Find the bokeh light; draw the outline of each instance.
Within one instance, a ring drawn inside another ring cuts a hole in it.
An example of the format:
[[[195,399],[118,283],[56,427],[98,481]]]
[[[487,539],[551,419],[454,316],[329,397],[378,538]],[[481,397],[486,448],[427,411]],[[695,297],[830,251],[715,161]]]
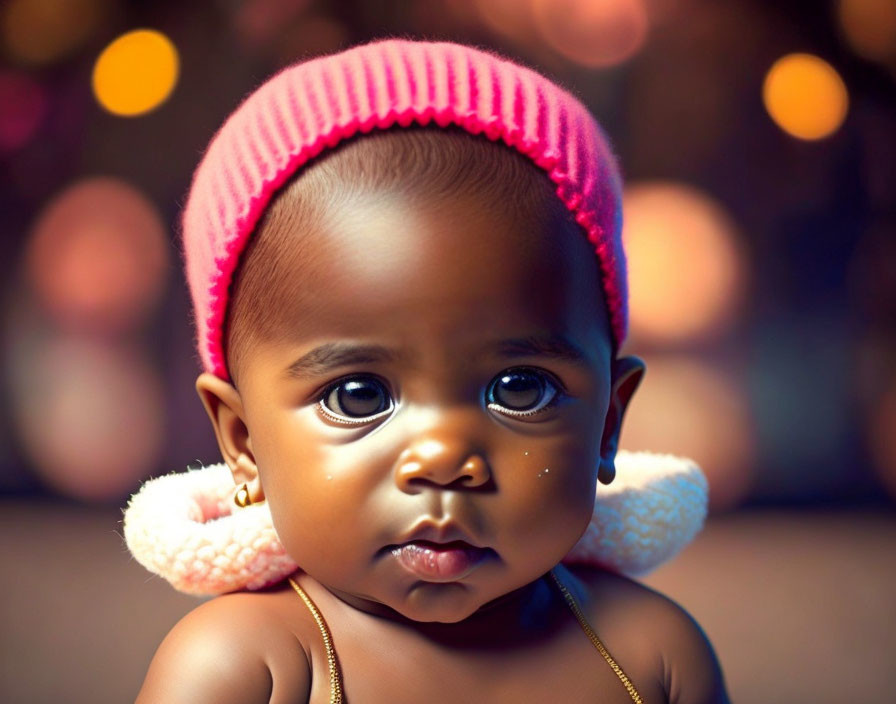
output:
[[[137,116],[157,108],[169,97],[177,82],[179,75],[179,56],[176,48],[166,36],[156,30],[140,29],[126,33],[117,38],[102,51],[95,64],[92,77],[93,91],[99,103],[111,113],[122,116]]]
[[[632,57],[643,45],[647,35],[648,19],[643,0],[531,0],[537,30],[550,47],[573,62],[590,68],[614,66]]]
[[[243,44],[248,47],[256,47],[263,46],[276,39],[282,32],[289,25],[307,9],[308,0],[244,0],[234,12],[232,25],[235,32]]]
[[[348,29],[336,19],[323,15],[310,15],[304,17],[285,32],[277,44],[276,60],[281,64],[287,64],[302,59],[337,51],[345,47],[349,40]]]
[[[892,0],[840,0],[838,7],[839,20],[847,41],[857,54],[871,60],[886,62],[896,59],[896,3]]]
[[[43,303],[62,325],[111,331],[129,329],[139,324],[157,302],[164,288],[169,264],[165,229],[156,210],[146,197],[126,183],[110,178],[98,177],[76,183],[51,200],[35,224],[26,252],[28,276]]]
[[[633,338],[662,343],[673,343],[700,339],[725,329],[734,319],[734,312],[742,297],[746,268],[734,224],[722,207],[703,193],[689,186],[664,181],[631,185],[624,193],[624,223],[623,235],[629,266],[631,327]]]
[[[754,438],[753,424],[745,393],[732,379],[691,359],[664,356],[655,358],[646,357],[647,372],[627,411],[619,446],[627,450],[660,452],[693,458],[706,474],[710,485],[710,508],[714,511],[730,509],[743,499],[751,487]]]
[[[520,44],[531,44],[537,35],[535,31],[531,0],[474,0],[473,5],[479,20],[494,33],[512,40]],[[460,8],[470,7],[466,0],[452,3],[452,11],[456,14],[462,11]]]
[[[87,501],[116,500],[137,486],[139,480],[157,469],[163,436],[163,396],[161,380],[139,355],[125,348],[116,348],[90,339],[58,338],[36,348],[27,357],[14,360],[15,373],[12,378],[15,399],[14,412],[22,445],[37,473],[50,487],[63,494]]]
[[[874,407],[868,428],[869,446],[874,467],[886,488],[892,496],[896,497],[896,377],[890,381],[886,389]]]
[[[804,140],[817,140],[830,135],[840,127],[846,116],[849,101],[846,86],[836,70],[821,58],[807,53],[795,53],[779,58],[769,70],[763,83],[763,100],[767,111],[776,124],[788,134]]]
[[[8,0],[0,9],[0,36],[7,52],[17,61],[29,65],[44,65],[60,59],[83,45],[102,24],[110,4],[108,0]]]
[[[0,152],[10,152],[21,148],[27,144],[37,132],[46,115],[48,99],[44,88],[39,83],[22,72],[3,70],[0,73]]]

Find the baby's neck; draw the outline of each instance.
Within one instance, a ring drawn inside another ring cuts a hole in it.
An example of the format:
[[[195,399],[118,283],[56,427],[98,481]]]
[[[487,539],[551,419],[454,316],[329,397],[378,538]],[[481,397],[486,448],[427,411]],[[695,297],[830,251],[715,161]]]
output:
[[[521,637],[539,635],[554,628],[567,608],[551,583],[549,575],[545,575],[535,581],[485,604],[464,620],[452,623],[414,621],[402,615],[385,605],[327,588],[346,607],[389,622],[396,627],[414,630],[430,641],[437,642],[448,648],[457,647],[469,651],[471,643],[482,649],[504,648],[511,643],[517,643]]]

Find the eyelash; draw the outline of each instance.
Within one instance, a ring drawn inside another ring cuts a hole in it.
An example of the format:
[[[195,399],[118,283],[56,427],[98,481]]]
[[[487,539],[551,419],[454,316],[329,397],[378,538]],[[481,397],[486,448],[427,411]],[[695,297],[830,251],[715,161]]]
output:
[[[343,425],[354,426],[366,425],[380,418],[390,414],[395,409],[393,407],[372,416],[356,419],[350,419],[346,417],[339,416],[335,414],[326,407],[321,399],[318,403],[318,409],[321,414],[326,417],[329,421]]]
[[[355,419],[339,415],[327,408],[325,402],[331,393],[341,385],[354,379],[369,378],[364,375],[354,375],[341,378],[328,385],[317,397],[316,405],[319,413],[330,422],[345,426],[355,427],[369,424],[389,415],[395,410],[395,405],[390,395],[390,407],[374,415]],[[531,367],[511,367],[498,374],[495,378],[513,371],[525,371],[540,375],[545,378],[555,391],[553,397],[545,405],[535,409],[524,411],[517,411],[503,407],[496,403],[487,404],[488,409],[506,416],[516,418],[525,418],[541,414],[556,406],[564,395],[565,390],[562,384],[551,374],[542,369]],[[385,389],[389,390],[386,384],[379,380]],[[491,388],[491,381],[488,388]]]
[[[547,403],[543,406],[539,408],[526,411],[515,411],[511,409],[507,409],[497,404],[488,404],[487,408],[501,414],[516,417],[526,417],[540,414],[557,405],[559,401],[560,392],[558,391],[554,397]]]

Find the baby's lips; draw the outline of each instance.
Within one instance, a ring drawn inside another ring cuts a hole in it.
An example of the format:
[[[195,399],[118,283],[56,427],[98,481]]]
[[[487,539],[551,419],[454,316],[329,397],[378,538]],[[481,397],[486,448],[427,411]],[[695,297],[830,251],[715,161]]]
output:
[[[392,547],[391,553],[402,567],[413,575],[425,581],[436,582],[448,582],[457,581],[467,576],[487,558],[491,550],[473,546],[463,541],[454,541],[442,544],[425,541],[416,541]]]

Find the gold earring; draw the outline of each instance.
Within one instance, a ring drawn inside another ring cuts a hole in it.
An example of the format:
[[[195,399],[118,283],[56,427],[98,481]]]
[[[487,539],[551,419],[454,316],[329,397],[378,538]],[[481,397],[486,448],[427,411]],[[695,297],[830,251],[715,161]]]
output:
[[[253,503],[246,483],[244,483],[237,491],[234,497],[234,503],[239,507],[243,508]]]

